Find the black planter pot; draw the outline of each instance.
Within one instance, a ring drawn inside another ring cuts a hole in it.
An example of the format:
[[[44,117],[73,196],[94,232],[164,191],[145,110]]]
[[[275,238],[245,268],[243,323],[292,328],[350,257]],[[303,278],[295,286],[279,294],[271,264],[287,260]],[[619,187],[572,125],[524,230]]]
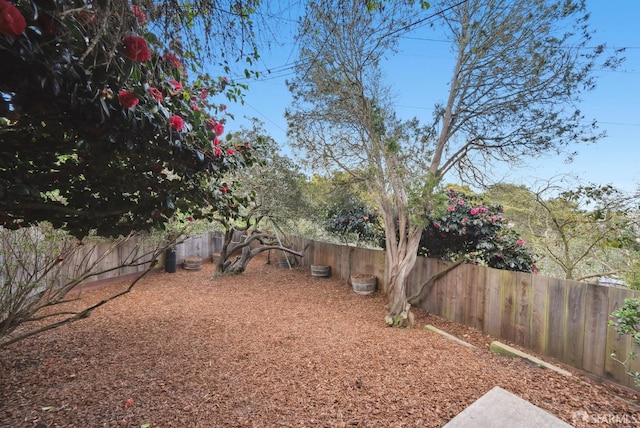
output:
[[[175,250],[176,249],[168,248],[165,252],[165,271],[169,273],[174,273],[176,272],[177,262],[177,254]]]

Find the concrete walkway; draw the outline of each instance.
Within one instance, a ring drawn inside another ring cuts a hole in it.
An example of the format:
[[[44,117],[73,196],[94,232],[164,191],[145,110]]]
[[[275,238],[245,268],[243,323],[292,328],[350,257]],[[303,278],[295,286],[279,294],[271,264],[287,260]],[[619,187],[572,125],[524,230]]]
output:
[[[469,406],[442,428],[570,428],[572,426],[521,398],[501,388],[496,386]]]

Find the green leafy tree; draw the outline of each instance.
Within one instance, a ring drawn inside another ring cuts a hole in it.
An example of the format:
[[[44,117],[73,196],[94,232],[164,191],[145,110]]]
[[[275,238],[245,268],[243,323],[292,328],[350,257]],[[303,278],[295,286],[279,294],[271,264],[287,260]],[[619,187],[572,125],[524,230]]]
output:
[[[633,261],[637,256],[637,218],[633,216],[637,206],[637,198],[626,194],[610,185],[584,184],[578,181],[568,181],[549,181],[536,192],[536,208],[532,213],[530,224],[542,250],[545,272],[555,272],[567,279],[586,280],[602,276],[622,276],[631,269]]]
[[[581,94],[594,86],[593,71],[603,47],[588,50],[587,43],[592,43],[584,1],[492,0],[484,2],[461,2],[446,0],[438,6],[447,9],[447,14],[437,15],[452,46],[456,59],[445,103],[437,108],[431,125],[424,127],[417,120],[401,121],[395,116],[391,90],[383,78],[379,60],[394,52],[398,37],[415,23],[427,20],[416,7],[403,2],[353,2],[310,3],[299,30],[300,58],[295,77],[288,83],[294,102],[287,114],[290,136],[297,147],[303,149],[312,167],[341,169],[366,183],[384,221],[387,264],[388,318],[406,317],[410,309],[406,293],[407,277],[415,262],[427,214],[437,206],[435,193],[446,174],[456,172],[466,178],[481,179],[495,161],[517,162],[540,153],[559,150],[569,144],[595,141],[598,133],[593,124],[584,122],[581,112],[566,108],[576,104]],[[615,66],[615,59],[606,64]]]
[[[63,227],[81,238],[94,228],[99,235],[116,236],[158,227],[178,209],[199,215],[203,200],[194,189],[213,176],[221,176],[253,162],[251,150],[242,149],[230,155],[226,142],[220,141],[227,112],[219,98],[236,96],[237,88],[224,77],[212,78],[204,73],[188,78],[185,61],[190,57],[177,40],[168,40],[164,45],[148,28],[144,9],[121,0],[107,2],[80,2],[20,3],[18,8],[11,6],[28,24],[16,34],[0,34],[0,225],[13,229],[47,220],[57,228]]]

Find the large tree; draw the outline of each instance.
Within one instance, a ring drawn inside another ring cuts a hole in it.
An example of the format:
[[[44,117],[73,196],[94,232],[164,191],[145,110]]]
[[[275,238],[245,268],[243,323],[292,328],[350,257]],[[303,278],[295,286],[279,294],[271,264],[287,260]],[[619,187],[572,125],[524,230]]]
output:
[[[96,1],[42,1],[11,3],[2,0],[14,26],[3,23],[0,42],[0,226],[14,229],[46,220],[81,237],[94,228],[101,235],[114,236],[161,226],[177,209],[197,211],[204,199],[195,191],[207,177],[222,175],[251,162],[250,150],[240,150],[233,156],[227,156],[225,141],[213,146],[221,137],[227,115],[224,99],[237,97],[240,89],[225,77],[224,60],[216,77],[203,73],[194,50],[200,42],[190,36],[189,29],[200,21],[192,10],[199,10],[192,2],[165,4],[159,9],[150,1],[148,7],[132,5],[126,0]],[[248,27],[246,12],[230,1],[225,20],[229,27]],[[199,5],[219,17],[223,3]],[[245,57],[240,53],[227,54],[221,49],[221,57]],[[203,33],[201,44],[218,33]],[[177,31],[176,24],[190,22],[184,31]],[[173,6],[171,18],[165,16]],[[188,76],[187,69],[197,72]]]
[[[254,2],[151,2],[132,4],[125,0],[36,0],[29,2],[0,2],[0,229],[2,233],[0,285],[0,346],[58,325],[87,316],[97,305],[70,314],[62,311],[62,319],[26,332],[21,324],[52,319],[46,309],[58,308],[72,289],[83,280],[99,274],[102,268],[94,262],[94,251],[78,262],[70,257],[79,253],[78,247],[94,245],[86,236],[131,237],[134,233],[162,228],[178,210],[196,217],[210,217],[220,204],[228,202],[228,195],[209,190],[221,186],[221,180],[256,161],[252,146],[233,147],[229,138],[223,138],[227,109],[220,101],[237,98],[241,90],[225,77],[227,59],[253,58],[255,50],[226,52],[231,41],[251,43],[249,13]],[[148,273],[164,248],[175,243],[176,235],[167,241],[130,251],[119,267],[146,265]],[[219,76],[212,77],[203,71],[201,60],[213,50],[219,51]],[[194,35],[192,29],[217,16],[219,30]],[[54,227],[54,235],[31,228],[44,222]],[[102,260],[108,252],[127,250],[115,245],[95,257]],[[211,40],[221,40],[219,45],[210,46]],[[212,49],[200,51],[202,45]]]
[[[335,1],[329,6],[310,2],[299,31],[300,57],[296,76],[289,85],[295,101],[287,115],[293,144],[303,149],[316,166],[345,169],[365,181],[374,195],[385,225],[390,318],[407,315],[406,279],[415,261],[426,212],[434,206],[433,189],[446,174],[455,171],[472,178],[481,178],[493,161],[517,162],[529,156],[577,143],[594,141],[598,135],[592,123],[585,123],[577,105],[581,93],[593,87],[593,71],[602,46],[589,51],[590,36],[584,1],[492,0],[484,2],[463,2],[445,1],[438,5],[446,12],[432,15],[432,20],[441,23],[452,45],[456,58],[445,103],[437,108],[434,122],[423,128],[415,121],[402,122],[395,117],[390,92],[380,68],[380,59],[393,52],[398,37],[412,28],[412,22],[427,21],[402,1],[375,3],[369,12],[360,1]]]

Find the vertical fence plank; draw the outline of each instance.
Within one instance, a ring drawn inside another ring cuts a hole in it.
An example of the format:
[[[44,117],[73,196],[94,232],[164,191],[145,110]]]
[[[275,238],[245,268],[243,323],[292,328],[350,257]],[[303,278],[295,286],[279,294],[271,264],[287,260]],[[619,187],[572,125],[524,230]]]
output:
[[[582,368],[586,371],[604,378],[605,370],[605,359],[609,358],[606,351],[608,314],[608,299],[609,287],[600,286],[596,284],[585,284],[586,292],[585,303],[586,309],[585,309],[583,353],[583,361]]]
[[[485,331],[486,333],[496,337],[500,337],[501,331],[501,319],[502,315],[500,289],[501,291],[501,281],[502,275],[500,270],[492,269],[487,269],[486,280],[487,287],[486,296],[486,301],[484,317],[485,321]]]
[[[482,331],[486,331],[487,318],[485,317],[487,304],[487,269],[479,266],[474,266],[475,270],[477,291],[476,325],[475,327]]]
[[[607,356],[605,360],[605,378],[609,379],[626,386],[633,387],[633,383],[625,372],[625,367],[610,357],[612,353],[616,354],[618,359],[624,361],[633,348],[631,337],[627,335],[618,335],[614,328],[608,328],[606,344]],[[625,298],[631,297],[632,293],[627,290],[616,288],[610,288],[607,314],[611,314],[615,310],[621,307],[624,303]]]
[[[549,306],[549,278],[537,275],[532,278],[533,304],[531,314],[531,335],[530,339],[531,349],[542,354],[547,354],[548,344],[548,332]]]
[[[464,264],[455,268],[463,270],[463,281],[464,293],[463,304],[465,307],[463,323],[474,328],[478,328],[478,289],[477,278],[478,266],[469,264]]]
[[[563,361],[566,363],[578,368],[583,366],[583,352],[585,332],[585,322],[586,284],[580,282],[566,281],[564,285],[567,291],[566,294],[567,297],[565,309],[566,327],[564,343],[564,352]]]
[[[511,341],[515,341],[515,329],[516,307],[516,277],[513,272],[507,271],[501,271],[500,291],[501,311],[502,312],[500,330],[500,337]]]
[[[566,328],[566,315],[565,311],[567,298],[566,289],[562,280],[552,277],[549,281],[549,299],[548,334],[548,355],[558,359],[562,360],[564,353],[564,348]]]
[[[516,289],[516,309],[515,314],[514,343],[525,347],[530,348],[531,328],[531,315],[532,295],[532,273],[517,272],[516,277],[515,285]]]

